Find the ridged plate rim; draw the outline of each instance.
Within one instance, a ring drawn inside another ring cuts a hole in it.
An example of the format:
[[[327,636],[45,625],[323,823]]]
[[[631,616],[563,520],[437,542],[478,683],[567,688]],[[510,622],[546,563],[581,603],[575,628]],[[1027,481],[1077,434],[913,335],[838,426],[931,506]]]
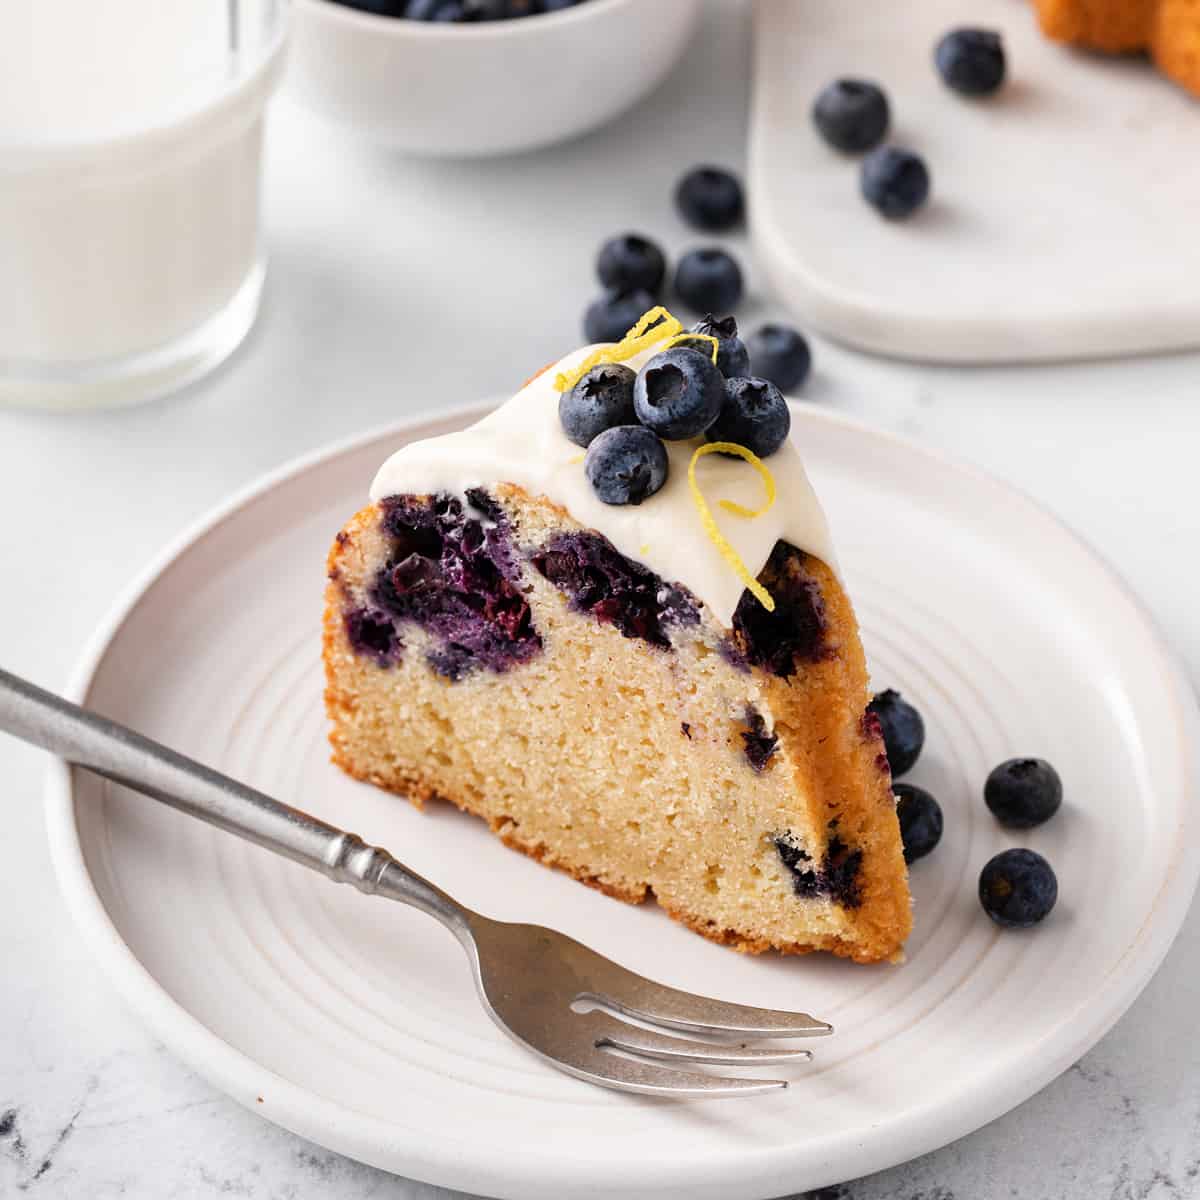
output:
[[[52,859],[68,908],[103,970],[144,1023],[191,1068],[248,1109],[326,1148],[436,1184],[502,1197],[644,1195],[649,1196],[718,1195],[756,1200],[875,1172],[938,1148],[992,1121],[1036,1093],[1093,1046],[1128,1009],[1157,969],[1184,921],[1200,874],[1200,812],[1190,800],[1200,792],[1200,708],[1183,672],[1144,605],[1109,563],[1053,513],[1013,487],[972,465],[856,420],[807,405],[796,405],[798,422],[829,423],[995,493],[998,505],[1010,513],[1015,506],[1082,552],[1137,614],[1140,634],[1156,655],[1158,672],[1179,724],[1179,821],[1161,886],[1134,940],[1121,950],[1120,965],[1085,1009],[1065,1014],[1040,1058],[1008,1062],[988,1088],[947,1093],[940,1104],[880,1122],[872,1143],[825,1144],[818,1154],[801,1137],[785,1151],[763,1154],[750,1144],[715,1173],[710,1158],[700,1167],[668,1149],[654,1156],[644,1147],[627,1159],[598,1143],[593,1161],[535,1151],[499,1161],[485,1152],[472,1157],[472,1141],[449,1129],[444,1145],[432,1145],[410,1136],[407,1130],[328,1101],[277,1075],[215,1034],[172,997],[130,950],[105,908],[89,872],[77,822],[74,771],[54,760],[47,778],[47,825]],[[117,634],[157,579],[199,540],[279,485],[373,443],[419,436],[431,426],[476,419],[492,407],[487,403],[434,411],[380,426],[302,455],[257,479],[189,526],[136,578],[96,630],[71,677],[66,695],[86,704],[89,689]],[[264,1078],[271,1082],[269,1107],[261,1102]]]

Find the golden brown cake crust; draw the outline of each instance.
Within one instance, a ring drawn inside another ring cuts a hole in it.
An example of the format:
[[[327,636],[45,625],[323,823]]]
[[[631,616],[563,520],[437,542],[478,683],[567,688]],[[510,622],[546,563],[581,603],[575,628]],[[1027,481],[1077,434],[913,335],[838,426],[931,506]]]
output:
[[[1080,45],[1110,53],[1142,51],[1148,43],[1155,0],[1035,0],[1036,11],[1043,33],[1053,40]]]
[[[1156,7],[1150,38],[1150,47],[1153,58],[1161,70],[1171,78],[1194,93],[1200,96],[1200,0],[1162,0]]]
[[[802,943],[776,943],[729,929],[716,928],[703,917],[664,905],[660,905],[670,917],[711,941],[734,949],[741,953],[758,954],[774,951],[787,955],[799,955],[822,951],[868,963],[880,961],[879,956],[863,956],[861,948],[837,938],[817,939]],[[490,820],[489,826],[505,845],[524,854],[542,864],[567,873],[577,881],[611,898],[636,906],[655,896],[650,888],[636,889],[613,885],[570,865],[555,861],[548,856],[544,846],[525,843]],[[431,800],[450,803],[473,816],[483,816],[467,802],[435,791],[414,775],[407,782],[394,777],[385,781],[360,771],[354,762],[344,757],[334,741],[332,761],[350,776],[382,788],[406,799],[420,810]]]
[[[1044,35],[1054,40],[1111,53],[1148,51],[1160,69],[1179,84],[1200,96],[1200,0],[1034,0],[1038,19]]]
[[[329,552],[323,647],[327,684],[325,694],[334,762],[351,776],[407,797],[418,807],[438,798],[485,819],[504,843],[617,899],[638,904],[653,894],[670,916],[711,940],[751,954],[773,949],[789,955],[821,950],[866,963],[898,959],[911,926],[911,909],[889,775],[879,735],[862,723],[868,693],[866,668],[853,612],[836,576],[821,561],[808,557],[804,567],[819,585],[825,608],[826,652],[789,679],[768,678],[762,690],[787,749],[787,768],[794,774],[796,794],[820,797],[822,815],[855,845],[865,847],[859,879],[863,904],[855,913],[832,913],[825,929],[810,929],[803,939],[789,939],[714,921],[691,906],[656,893],[651,882],[591,869],[586,861],[562,856],[503,812],[489,811],[485,795],[453,782],[446,767],[377,754],[359,732],[362,665],[349,647],[343,613],[348,579],[360,578],[379,538],[380,510],[372,504],[357,513],[337,536]],[[496,492],[527,509],[531,518],[568,519],[562,509],[506,485]],[[595,626],[597,640],[612,639],[622,649],[629,644],[610,627]]]

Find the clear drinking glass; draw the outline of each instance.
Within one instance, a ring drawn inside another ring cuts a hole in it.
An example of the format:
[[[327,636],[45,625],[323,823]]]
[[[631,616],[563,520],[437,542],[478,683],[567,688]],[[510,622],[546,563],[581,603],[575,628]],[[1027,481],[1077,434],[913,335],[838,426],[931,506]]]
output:
[[[205,373],[234,351],[254,322],[264,275],[259,198],[263,111],[283,64],[287,0],[0,0],[0,403],[42,407],[85,407],[136,403],[168,393]]]

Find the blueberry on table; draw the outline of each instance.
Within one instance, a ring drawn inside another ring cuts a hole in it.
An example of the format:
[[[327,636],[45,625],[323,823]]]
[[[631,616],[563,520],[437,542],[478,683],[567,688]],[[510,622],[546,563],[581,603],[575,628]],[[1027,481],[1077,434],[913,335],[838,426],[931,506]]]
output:
[[[407,19],[426,22],[449,23],[458,23],[483,19],[482,14],[471,7],[469,0],[410,0],[402,13]]]
[[[1038,826],[1053,816],[1061,806],[1063,793],[1061,780],[1055,769],[1046,761],[1038,758],[1019,758],[1006,761],[992,770],[985,783],[984,796],[986,805],[1000,823],[1006,827],[1022,829]]]
[[[927,167],[919,156],[909,151],[893,146],[884,146],[873,151],[863,160],[860,177],[861,193],[868,203],[888,219],[901,219],[910,215],[926,202],[930,189],[930,179]]]
[[[1045,918],[1055,906],[1058,893],[1057,879],[1049,863],[1040,855],[1030,849],[1009,849],[995,856],[984,867],[979,880],[979,895],[982,906],[992,920],[1001,926],[1023,928],[1036,924]]]
[[[379,15],[435,23],[461,23],[521,18],[572,7],[584,0],[332,0],[340,5]]]
[[[958,28],[947,33],[937,43],[934,54],[935,64],[943,80],[950,88],[966,95],[977,96],[991,94],[1000,87],[1005,77],[1006,65],[1005,54],[1000,34],[993,31],[975,28]]]
[[[589,447],[584,462],[585,473],[597,496],[603,503],[611,505],[637,505],[660,489],[666,481],[669,462],[665,447],[656,435],[641,425],[628,425],[608,429],[595,438]]]
[[[675,347],[657,354],[646,363],[638,374],[634,386],[634,405],[637,418],[648,429],[666,440],[682,440],[700,435],[717,419],[725,399],[725,380],[711,360],[696,350],[684,347]]]
[[[382,16],[395,17],[407,16],[408,0],[336,0],[341,6]]]
[[[642,315],[655,306],[655,298],[646,291],[621,292],[611,288],[590,304],[585,313],[583,326],[585,339],[589,342],[619,342],[631,327],[635,325]]]
[[[765,324],[747,340],[752,371],[756,377],[769,380],[786,393],[800,386],[808,375],[811,365],[811,354],[805,338],[794,328],[778,324]]]
[[[915,707],[903,699],[899,693],[890,688],[874,696],[868,707],[868,711],[874,714],[879,720],[893,778],[902,775],[912,768],[920,756],[925,740],[925,730],[922,717]]]
[[[661,249],[652,241],[636,233],[626,233],[604,241],[597,258],[596,271],[601,283],[606,287],[624,293],[642,290],[656,295],[660,291],[666,271],[666,262]]]
[[[725,381],[725,401],[716,420],[706,432],[707,441],[728,442],[742,445],[760,458],[765,458],[775,453],[786,440],[790,429],[790,411],[785,399],[776,385],[765,379],[740,377]]]
[[[690,346],[711,358],[712,343],[703,339],[711,336],[717,338],[717,352],[716,367],[726,379],[750,375],[750,360],[745,344],[739,336],[735,317],[729,316],[718,319],[710,313],[693,325],[690,332],[705,335],[694,342],[681,340],[675,344]]]
[[[935,849],[942,837],[944,823],[942,809],[934,797],[926,790],[910,784],[898,783],[892,788],[897,800],[896,810],[902,839],[904,860],[910,864],[925,856]]]
[[[744,210],[744,200],[742,187],[737,177],[728,171],[718,167],[705,165],[693,168],[684,175],[677,185],[675,196],[677,207],[684,220],[697,229],[715,232],[731,229],[742,221]]]
[[[560,396],[559,405],[560,422],[567,437],[576,444],[585,448],[601,433],[616,426],[637,424],[633,396],[635,372],[627,366],[617,363],[602,363],[588,370],[571,389]]]
[[[819,133],[830,146],[847,153],[859,153],[870,149],[879,144],[886,134],[890,121],[890,109],[885,93],[874,83],[862,79],[842,78],[829,83],[818,95],[812,107],[812,118]]]
[[[709,247],[689,251],[682,256],[677,266],[674,283],[676,293],[687,306],[698,312],[727,311],[736,307],[742,296],[743,286],[741,271],[735,259],[721,248]]]

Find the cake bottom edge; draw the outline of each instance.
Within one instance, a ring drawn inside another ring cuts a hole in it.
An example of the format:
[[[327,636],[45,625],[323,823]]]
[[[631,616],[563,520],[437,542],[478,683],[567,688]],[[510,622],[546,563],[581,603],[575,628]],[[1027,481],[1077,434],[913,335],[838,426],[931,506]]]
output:
[[[482,819],[505,846],[524,854],[540,864],[562,872],[610,898],[635,906],[652,899],[671,919],[712,942],[751,956],[774,952],[790,957],[824,952],[862,964],[903,963],[905,954],[890,940],[873,946],[866,940],[852,941],[834,936],[819,937],[806,941],[778,942],[758,935],[719,926],[702,916],[662,903],[649,883],[623,885],[601,877],[583,865],[572,863],[553,854],[544,844],[525,841],[503,822],[495,821],[473,806],[469,800],[449,794],[452,789],[433,784],[420,774],[400,769],[389,775],[361,769],[338,745],[336,730],[329,733],[333,750],[330,761],[348,776],[404,798],[421,811],[429,802],[448,804],[473,817]]]

